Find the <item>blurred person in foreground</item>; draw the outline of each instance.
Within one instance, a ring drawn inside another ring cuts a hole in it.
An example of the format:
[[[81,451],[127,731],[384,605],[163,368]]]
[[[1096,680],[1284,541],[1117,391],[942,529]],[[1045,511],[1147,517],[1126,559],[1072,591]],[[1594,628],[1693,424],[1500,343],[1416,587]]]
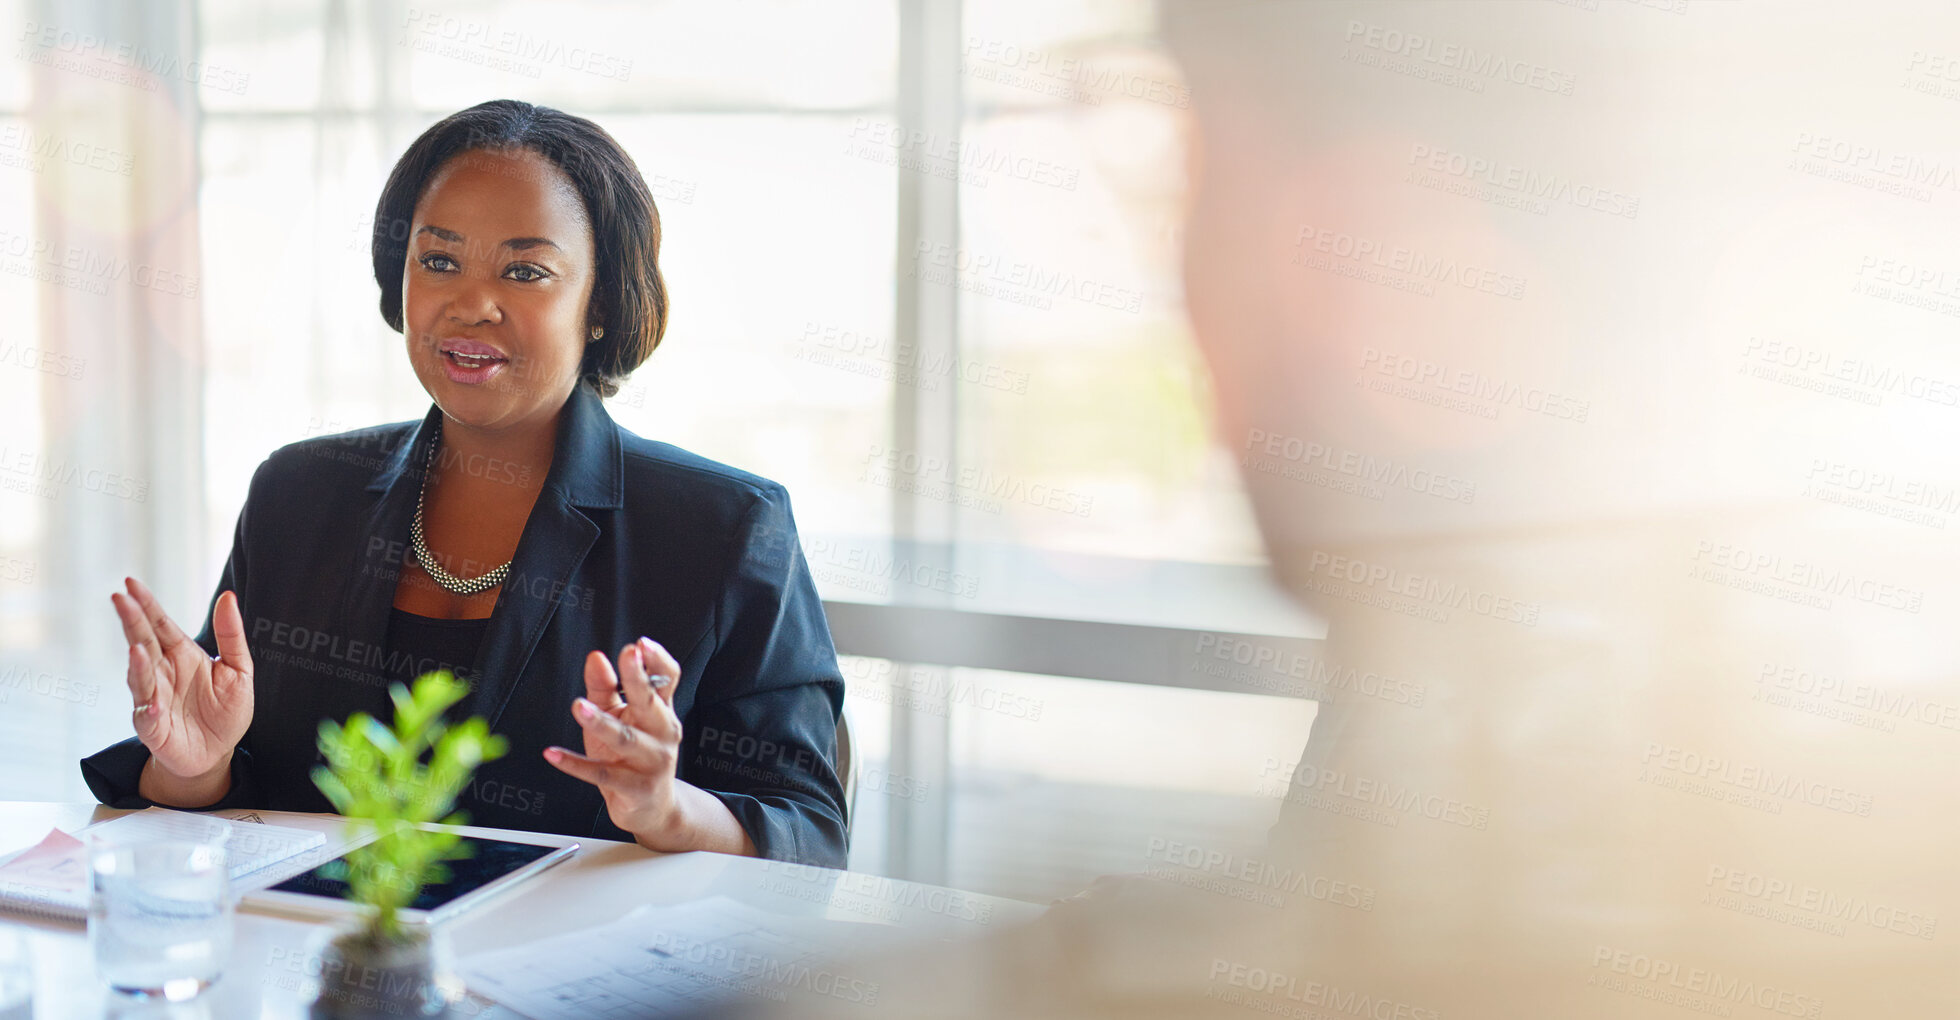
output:
[[[1950,515],[1957,427],[1949,324],[1887,291],[1886,258],[1951,260],[1952,194],[1924,203],[1838,177],[1833,130],[1853,135],[1876,109],[1900,151],[1943,151],[1951,109],[1898,85],[1920,40],[1952,36],[1956,15],[1929,6],[1877,16],[1819,4],[1765,14],[1742,4],[1190,4],[1165,7],[1166,36],[1191,81],[1196,119],[1185,273],[1189,314],[1215,385],[1218,434],[1238,461],[1278,579],[1329,623],[1329,660],[1424,686],[1420,706],[1350,695],[1322,703],[1300,760],[1280,764],[1285,790],[1262,857],[1187,862],[1192,882],[1110,879],[1029,926],[952,948],[853,963],[849,974],[878,988],[875,1007],[799,997],[784,1015],[1234,1017],[1939,1017],[1956,1002],[1960,721],[1949,620],[1960,606]],[[1814,59],[1856,37],[1863,62]],[[1363,476],[1378,486],[1373,498],[1334,483]],[[1903,366],[1895,386],[1858,362]]]

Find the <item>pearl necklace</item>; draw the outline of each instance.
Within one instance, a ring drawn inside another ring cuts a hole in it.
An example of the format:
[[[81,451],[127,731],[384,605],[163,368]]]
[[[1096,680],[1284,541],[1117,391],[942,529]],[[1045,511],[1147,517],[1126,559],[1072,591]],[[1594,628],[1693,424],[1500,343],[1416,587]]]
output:
[[[440,587],[454,594],[466,596],[474,595],[499,585],[506,579],[511,565],[509,561],[478,577],[465,579],[451,575],[439,565],[426,542],[424,530],[424,502],[428,477],[432,473],[439,436],[431,444],[411,529],[412,549],[424,570]]]

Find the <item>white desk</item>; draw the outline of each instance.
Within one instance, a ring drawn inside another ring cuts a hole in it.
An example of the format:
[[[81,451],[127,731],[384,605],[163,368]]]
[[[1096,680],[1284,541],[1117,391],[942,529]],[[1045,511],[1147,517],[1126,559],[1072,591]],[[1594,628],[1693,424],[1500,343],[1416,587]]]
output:
[[[970,937],[1035,918],[1045,908],[1021,901],[943,890],[856,873],[803,867],[712,853],[656,854],[634,844],[584,838],[575,857],[522,884],[516,891],[452,921],[447,928],[455,956],[511,946],[614,920],[642,905],[669,905],[718,894],[778,914],[863,922],[904,932],[908,941]],[[35,1017],[47,1020],[107,1016],[302,1018],[306,1010],[298,995],[304,949],[315,924],[240,907],[232,959],[222,979],[185,1009],[127,1008],[97,978],[83,924],[39,920],[0,911],[0,926],[29,931],[38,974]],[[0,856],[30,846],[55,826],[71,832],[87,823],[123,813],[92,804],[0,802]],[[463,1013],[491,1019],[520,1016],[479,999]],[[321,817],[260,812],[269,824]],[[505,830],[466,827],[460,831],[496,836]],[[524,832],[518,839],[571,841]]]

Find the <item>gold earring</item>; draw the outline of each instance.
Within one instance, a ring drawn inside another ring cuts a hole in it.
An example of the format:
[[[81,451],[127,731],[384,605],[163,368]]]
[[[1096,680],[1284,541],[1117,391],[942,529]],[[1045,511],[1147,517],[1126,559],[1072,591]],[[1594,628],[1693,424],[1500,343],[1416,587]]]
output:
[[[597,340],[602,338],[604,334],[604,328],[599,326],[594,326],[590,333],[591,340]]]

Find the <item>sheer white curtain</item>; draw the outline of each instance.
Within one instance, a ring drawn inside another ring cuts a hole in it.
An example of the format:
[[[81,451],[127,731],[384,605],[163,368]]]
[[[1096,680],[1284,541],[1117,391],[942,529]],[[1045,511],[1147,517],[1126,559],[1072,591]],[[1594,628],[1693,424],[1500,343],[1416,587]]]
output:
[[[123,643],[108,597],[126,573],[143,577],[169,602],[199,616],[208,591],[203,540],[202,291],[197,194],[198,89],[211,87],[197,58],[193,10],[185,5],[39,1],[14,5],[9,23],[19,26],[5,93],[10,173],[0,182],[6,333],[0,342],[0,419],[5,429],[0,498],[0,576],[7,576],[0,642],[0,796],[35,799],[86,796],[75,758],[129,731]]]

